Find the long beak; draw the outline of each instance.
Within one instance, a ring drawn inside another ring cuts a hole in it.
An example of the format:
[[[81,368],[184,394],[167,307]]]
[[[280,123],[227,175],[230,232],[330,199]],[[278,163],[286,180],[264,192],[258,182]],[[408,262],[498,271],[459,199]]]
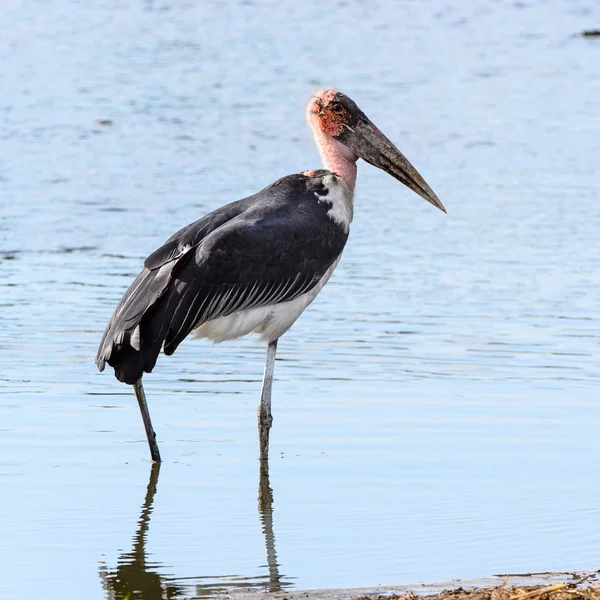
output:
[[[340,137],[340,141],[365,161],[385,171],[442,211],[447,211],[437,196],[411,163],[396,147],[363,113],[354,128],[346,127],[347,131]]]

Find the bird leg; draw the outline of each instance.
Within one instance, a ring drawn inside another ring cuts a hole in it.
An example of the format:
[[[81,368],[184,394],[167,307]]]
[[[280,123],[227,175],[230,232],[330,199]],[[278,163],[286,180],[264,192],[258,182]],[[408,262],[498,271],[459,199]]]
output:
[[[150,449],[152,461],[156,463],[160,463],[161,459],[156,439],[156,435],[153,429],[146,400],[141,377],[133,386],[140,409]]]
[[[260,461],[268,461],[269,441],[269,431],[272,425],[271,402],[271,396],[273,377],[275,358],[277,346],[277,340],[268,343],[266,362],[260,401],[258,409],[258,423],[260,451]]]

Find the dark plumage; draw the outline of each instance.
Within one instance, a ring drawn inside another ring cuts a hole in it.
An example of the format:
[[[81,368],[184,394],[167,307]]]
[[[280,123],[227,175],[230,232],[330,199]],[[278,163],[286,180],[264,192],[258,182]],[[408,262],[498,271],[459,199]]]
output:
[[[314,171],[310,175],[298,174],[287,176],[254,195],[221,207],[176,233],[146,259],[143,270],[126,292],[109,321],[98,351],[96,362],[101,371],[106,363],[114,367],[116,378],[133,385],[146,372],[152,372],[162,345],[169,356],[190,332],[204,322],[244,309],[289,301],[312,289],[342,252],[349,234],[326,214],[331,207],[322,179],[329,171]]]

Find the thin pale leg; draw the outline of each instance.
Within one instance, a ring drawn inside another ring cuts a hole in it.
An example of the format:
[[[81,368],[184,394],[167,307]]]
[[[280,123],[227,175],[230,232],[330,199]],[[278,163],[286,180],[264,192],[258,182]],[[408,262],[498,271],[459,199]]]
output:
[[[140,378],[133,386],[140,409],[147,437],[151,455],[152,461],[156,463],[160,463],[161,459],[156,439],[156,435],[153,428],[151,421],[141,378]]]
[[[258,409],[258,423],[260,451],[260,461],[268,461],[269,443],[269,432],[272,425],[271,402],[271,396],[274,368],[277,345],[277,340],[268,344],[266,361],[262,388],[260,402]]]

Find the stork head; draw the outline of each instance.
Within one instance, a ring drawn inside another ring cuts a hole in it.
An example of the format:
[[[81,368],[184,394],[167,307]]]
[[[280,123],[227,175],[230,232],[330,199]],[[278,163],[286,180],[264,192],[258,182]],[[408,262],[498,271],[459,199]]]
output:
[[[349,97],[334,89],[326,89],[318,92],[311,98],[308,105],[307,114],[310,125],[316,133],[326,137],[336,148],[336,152],[345,154],[345,160],[361,158],[367,162],[385,171],[442,211],[447,212],[437,196],[410,162],[382,132],[378,129]]]

